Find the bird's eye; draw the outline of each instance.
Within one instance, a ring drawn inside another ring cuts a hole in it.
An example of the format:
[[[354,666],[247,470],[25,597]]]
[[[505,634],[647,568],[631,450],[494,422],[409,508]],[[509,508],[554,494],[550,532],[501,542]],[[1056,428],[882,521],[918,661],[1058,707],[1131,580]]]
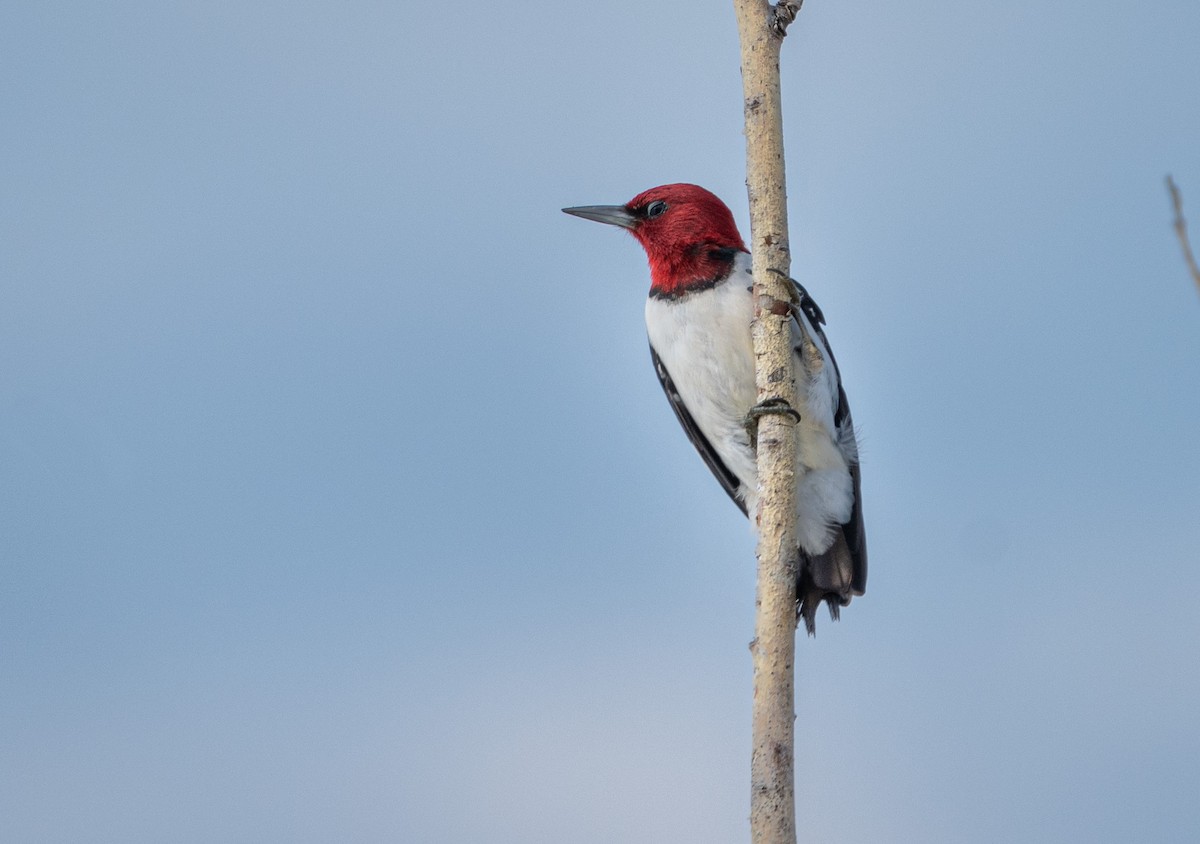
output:
[[[661,201],[655,201],[649,204],[646,209],[646,216],[651,219],[659,216],[667,210],[667,202]]]

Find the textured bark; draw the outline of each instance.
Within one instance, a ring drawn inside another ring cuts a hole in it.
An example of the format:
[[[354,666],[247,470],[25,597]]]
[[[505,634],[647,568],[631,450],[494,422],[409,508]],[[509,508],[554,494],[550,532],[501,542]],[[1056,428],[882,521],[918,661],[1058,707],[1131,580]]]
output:
[[[794,674],[797,570],[796,509],[796,436],[794,419],[787,414],[773,413],[759,416],[757,446],[759,488],[757,608],[755,638],[752,646],[754,677],[751,830],[753,844],[793,844],[796,840],[794,777]],[[799,2],[781,2],[777,8],[764,0],[734,0],[740,34],[747,151],[747,183],[751,220],[751,244],[756,310],[753,332],[759,402],[780,399],[795,407],[795,390],[790,331],[790,291],[786,281],[790,268],[778,58],[784,33],[799,7]]]

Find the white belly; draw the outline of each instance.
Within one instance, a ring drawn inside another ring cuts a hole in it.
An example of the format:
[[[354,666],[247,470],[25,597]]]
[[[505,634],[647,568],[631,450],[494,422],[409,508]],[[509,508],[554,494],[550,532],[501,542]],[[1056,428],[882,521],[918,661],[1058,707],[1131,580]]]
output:
[[[646,321],[650,342],[670,374],[689,411],[726,466],[739,478],[751,496],[756,488],[756,462],[745,427],[745,415],[756,400],[753,350],[750,325],[753,317],[752,298],[746,287],[749,280],[736,273],[716,288],[690,295],[678,300],[649,298],[646,305]]]

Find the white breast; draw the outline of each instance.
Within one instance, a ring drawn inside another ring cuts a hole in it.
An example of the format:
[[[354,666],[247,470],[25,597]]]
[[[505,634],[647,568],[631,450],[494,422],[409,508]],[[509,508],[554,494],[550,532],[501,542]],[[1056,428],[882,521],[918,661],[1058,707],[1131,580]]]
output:
[[[751,295],[746,288],[750,278],[736,271],[717,287],[692,293],[676,299],[648,298],[646,306],[646,320],[650,343],[669,372],[682,399],[701,430],[728,468],[740,479],[745,489],[752,495],[756,486],[756,467],[745,426],[745,414],[755,401],[754,362],[750,325],[753,315]]]

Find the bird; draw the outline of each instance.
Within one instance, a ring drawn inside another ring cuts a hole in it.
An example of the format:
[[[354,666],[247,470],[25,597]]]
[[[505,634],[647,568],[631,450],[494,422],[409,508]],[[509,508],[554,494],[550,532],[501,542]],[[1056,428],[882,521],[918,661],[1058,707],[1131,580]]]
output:
[[[562,208],[566,214],[626,229],[647,252],[651,284],[644,311],[653,367],[677,419],[709,469],[744,515],[755,518],[758,500],[754,413],[779,411],[756,405],[755,361],[751,331],[754,315],[751,258],[728,206],[712,192],[695,184],[673,183],[644,190],[624,205],[597,205]],[[809,635],[814,635],[816,607],[825,602],[834,621],[853,597],[865,594],[867,558],[857,437],[839,371],[824,330],[825,316],[803,286],[789,278],[793,296],[790,323],[798,407],[785,409],[795,415],[798,581],[798,618],[803,618]]]

